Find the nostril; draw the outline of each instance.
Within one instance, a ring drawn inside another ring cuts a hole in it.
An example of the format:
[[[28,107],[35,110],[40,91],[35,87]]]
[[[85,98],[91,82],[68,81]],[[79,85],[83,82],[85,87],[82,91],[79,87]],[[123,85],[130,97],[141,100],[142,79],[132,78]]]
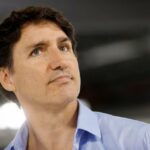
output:
[[[60,64],[60,66],[58,66],[54,69],[57,70],[63,70],[63,68]]]
[[[64,70],[67,66],[67,62],[64,60],[58,60],[60,61],[55,61],[51,63],[51,69],[56,70]]]

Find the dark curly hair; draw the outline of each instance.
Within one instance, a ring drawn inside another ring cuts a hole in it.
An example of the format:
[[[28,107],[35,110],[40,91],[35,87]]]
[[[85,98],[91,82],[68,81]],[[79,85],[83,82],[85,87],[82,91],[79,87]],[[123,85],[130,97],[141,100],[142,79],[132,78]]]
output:
[[[75,31],[71,23],[65,18],[61,12],[54,9],[55,8],[47,7],[43,7],[31,6],[24,9],[16,11],[13,11],[8,18],[5,19],[0,25],[0,68],[2,67],[6,67],[10,70],[14,69],[13,68],[13,57],[12,59],[13,48],[14,44],[20,39],[21,35],[21,31],[24,25],[28,24],[29,23],[37,23],[43,21],[51,21],[57,24],[66,34],[70,39],[72,43],[72,47],[75,53],[76,47]],[[6,96],[6,98],[10,99],[16,102],[18,102],[16,97],[14,93],[6,90],[0,85],[0,89],[2,93]]]

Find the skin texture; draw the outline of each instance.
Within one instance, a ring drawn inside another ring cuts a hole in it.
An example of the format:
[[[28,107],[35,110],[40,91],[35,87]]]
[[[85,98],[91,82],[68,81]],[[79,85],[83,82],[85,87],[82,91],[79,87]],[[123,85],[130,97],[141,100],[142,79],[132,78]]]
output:
[[[20,39],[15,45],[13,49],[13,72],[11,72],[6,68],[2,68],[0,72],[0,77],[1,83],[4,88],[15,93],[17,97],[19,102],[23,108],[25,112],[28,122],[29,129],[28,150],[30,149],[34,150],[35,149],[52,150],[62,149],[68,150],[72,148],[73,138],[76,126],[77,108],[77,97],[79,93],[80,89],[80,77],[77,59],[72,49],[72,45],[70,40],[67,36],[55,23],[51,22],[44,22],[36,24],[31,23],[24,26],[22,30],[22,34]]]

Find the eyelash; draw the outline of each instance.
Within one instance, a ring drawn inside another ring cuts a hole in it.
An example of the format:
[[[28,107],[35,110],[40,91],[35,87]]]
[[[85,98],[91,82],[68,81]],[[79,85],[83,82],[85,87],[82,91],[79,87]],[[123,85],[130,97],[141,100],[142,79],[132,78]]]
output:
[[[60,50],[66,52],[68,52],[70,49],[71,48],[67,45],[63,45],[59,47]],[[65,47],[65,51],[64,49]]]
[[[33,57],[40,55],[39,52],[42,52],[47,49],[43,48],[44,47],[37,47],[35,48],[34,48],[30,54],[30,56],[34,56]],[[70,46],[71,45],[65,44],[63,45],[62,45],[58,47],[60,50],[60,51],[65,52],[71,51],[69,50],[71,49]],[[64,50],[64,48],[65,48],[65,49]]]
[[[44,48],[40,47],[36,47],[38,48],[33,49],[30,55],[31,56],[35,56],[40,55],[36,53],[40,53],[39,52],[44,50]]]

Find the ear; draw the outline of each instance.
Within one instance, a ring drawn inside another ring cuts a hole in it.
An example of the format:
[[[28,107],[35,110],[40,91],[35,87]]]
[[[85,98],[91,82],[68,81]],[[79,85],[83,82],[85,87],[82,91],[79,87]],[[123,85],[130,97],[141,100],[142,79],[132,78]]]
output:
[[[0,82],[4,89],[8,91],[14,91],[15,89],[15,88],[12,78],[12,74],[8,68],[0,68]]]

